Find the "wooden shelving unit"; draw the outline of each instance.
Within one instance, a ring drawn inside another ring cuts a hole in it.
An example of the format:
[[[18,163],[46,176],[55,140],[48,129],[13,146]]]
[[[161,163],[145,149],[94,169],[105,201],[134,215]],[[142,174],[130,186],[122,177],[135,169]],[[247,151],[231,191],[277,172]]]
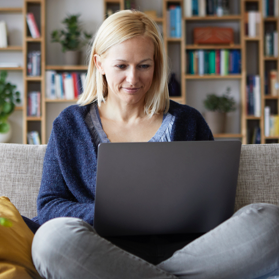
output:
[[[23,118],[23,143],[27,145],[27,136],[29,132],[34,130],[38,132],[42,144],[46,144],[46,139],[45,134],[46,128],[45,99],[45,44],[46,46],[45,37],[45,0],[24,0],[23,14],[24,33],[24,41],[23,45],[24,59],[24,64],[25,66],[23,70],[24,78],[24,95]],[[27,58],[29,51],[37,50],[41,52],[41,63],[40,76],[28,76],[27,71]],[[40,110],[41,116],[37,117],[33,116],[28,116],[28,94],[32,91],[36,91],[40,92]],[[40,38],[32,38],[29,31],[26,21],[26,14],[29,12],[33,12],[40,32]]]
[[[269,57],[264,55],[264,28],[265,24],[275,24],[278,31],[279,29],[279,19],[275,17],[261,18],[261,26],[260,35],[252,38],[245,35],[245,13],[251,6],[256,7],[262,14],[262,0],[239,0],[239,14],[223,16],[204,16],[182,17],[182,38],[171,38],[167,37],[167,17],[166,13],[169,6],[173,4],[181,6],[182,14],[184,10],[184,0],[162,0],[162,16],[160,15],[153,19],[163,28],[163,37],[166,50],[169,55],[177,55],[180,62],[180,73],[177,77],[181,86],[180,96],[170,98],[182,104],[187,104],[187,81],[195,82],[213,80],[217,82],[227,80],[236,79],[240,81],[239,93],[240,91],[241,108],[240,117],[241,121],[239,133],[216,134],[214,138],[232,138],[241,139],[244,144],[249,143],[249,129],[251,123],[257,124],[261,129],[261,143],[274,141],[278,143],[279,137],[264,137],[264,107],[267,102],[274,102],[277,106],[277,114],[279,111],[279,96],[264,96],[264,80],[265,66],[269,63],[277,64],[276,68],[279,69],[279,57]],[[46,104],[59,103],[73,103],[77,101],[76,99],[72,100],[54,100],[45,98],[45,70],[64,71],[87,71],[87,65],[74,66],[58,65],[46,65],[45,58],[45,48],[46,44],[45,33],[45,10],[46,0],[24,0],[24,6],[20,8],[0,8],[0,13],[19,13],[23,14],[24,33],[22,46],[10,46],[6,48],[0,48],[0,51],[13,51],[23,52],[24,59],[24,63],[23,67],[13,68],[4,68],[10,71],[22,71],[24,83],[24,103],[22,107],[15,110],[22,110],[23,116],[23,142],[27,144],[27,134],[29,130],[37,125],[42,143],[47,143],[46,136]],[[204,50],[210,50],[221,49],[236,50],[240,50],[242,58],[241,63],[242,70],[241,74],[224,76],[220,75],[190,75],[186,73],[186,52],[190,50]],[[223,22],[227,27],[230,22],[240,25],[239,42],[231,45],[195,45],[187,42],[186,33],[188,24],[207,25],[212,23],[217,23],[222,26]],[[246,79],[248,74],[246,62],[250,44],[257,44],[258,54],[256,58],[258,61],[258,72],[261,82],[261,117],[247,115],[246,108]],[[27,94],[35,84],[40,90],[41,94],[41,117],[27,117]],[[41,76],[35,77],[27,75],[27,55],[31,45],[39,48],[41,52]],[[30,10],[34,9],[38,11],[37,16],[40,20],[39,24],[40,26],[41,37],[36,39],[32,38],[27,28],[26,19],[26,13]],[[104,8],[104,20],[106,17],[106,12],[109,7],[113,11],[125,9],[125,0],[103,0]],[[173,46],[181,49],[176,53],[170,53]]]

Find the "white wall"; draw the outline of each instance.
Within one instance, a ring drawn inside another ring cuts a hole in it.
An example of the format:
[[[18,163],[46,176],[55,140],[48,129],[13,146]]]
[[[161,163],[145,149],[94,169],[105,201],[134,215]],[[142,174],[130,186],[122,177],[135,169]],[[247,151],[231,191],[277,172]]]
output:
[[[61,22],[67,14],[72,14],[81,13],[80,19],[83,24],[84,28],[87,32],[95,33],[98,28],[101,24],[103,20],[103,0],[46,0],[46,65],[63,65],[64,59],[60,44],[56,43],[51,43],[51,39],[50,35],[53,30],[63,28],[63,24]],[[236,133],[240,133],[240,84],[239,80],[207,80],[205,81],[197,80],[195,81],[187,81],[186,85],[187,93],[187,104],[195,107],[203,113],[204,109],[202,103],[207,93],[215,93],[220,94],[224,92],[229,85],[232,90],[232,95],[236,99],[238,108],[236,112],[230,113],[228,123],[227,132]],[[14,45],[21,45],[23,33],[23,20],[22,15],[0,14],[0,20],[6,20],[11,36],[11,43]],[[48,103],[46,107],[47,121],[46,125],[47,129],[47,139],[51,132],[53,121],[64,108],[73,103]],[[22,112],[16,111],[11,118],[12,125],[15,131],[11,142],[19,143],[22,142]],[[162,0],[136,0],[137,6],[142,10],[151,10],[156,9],[158,17],[162,16]],[[21,52],[0,52],[0,61],[19,61],[23,64],[23,58]],[[22,76],[21,72],[9,72],[9,80],[18,85],[18,89],[22,92],[23,88]],[[19,7],[23,6],[23,0],[0,0],[0,7]],[[172,61],[172,67],[174,71],[180,74],[179,60],[174,58]],[[240,27],[234,23],[234,28],[237,34]],[[86,50],[83,50],[83,60],[86,60]]]

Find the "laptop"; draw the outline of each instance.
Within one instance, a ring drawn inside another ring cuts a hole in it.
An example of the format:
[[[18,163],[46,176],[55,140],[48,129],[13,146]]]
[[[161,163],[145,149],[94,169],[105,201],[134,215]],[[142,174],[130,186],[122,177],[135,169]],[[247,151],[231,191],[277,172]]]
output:
[[[94,227],[98,234],[102,236],[151,235],[197,233],[205,233],[222,223],[233,215],[238,174],[241,146],[241,141],[178,141],[176,142],[152,142],[130,143],[103,143],[99,145],[98,150],[95,209],[94,216]]]

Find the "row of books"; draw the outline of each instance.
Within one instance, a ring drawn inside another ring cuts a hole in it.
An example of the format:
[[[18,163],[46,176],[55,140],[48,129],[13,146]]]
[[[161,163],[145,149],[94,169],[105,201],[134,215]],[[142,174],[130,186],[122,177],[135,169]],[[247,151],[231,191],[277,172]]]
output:
[[[255,127],[252,131],[252,135],[251,137],[250,144],[261,144],[261,131],[260,127]]]
[[[253,116],[260,117],[261,115],[261,98],[260,87],[261,89],[260,82],[260,77],[257,75],[248,75],[247,78],[246,93],[247,103],[246,101],[247,106],[246,109],[247,115],[251,115]]]
[[[276,31],[272,32],[269,32],[265,34],[264,47],[264,51],[266,56],[269,56],[278,57],[278,32]]]
[[[279,0],[262,0],[262,4],[263,14],[264,17],[273,16],[278,16],[278,11],[279,5],[278,7],[279,1]]]
[[[136,9],[136,4],[134,0],[125,0],[124,5],[126,10],[127,9]]]
[[[27,116],[41,116],[41,93],[36,91],[33,91],[28,93],[28,98],[27,103],[28,101],[27,112]]]
[[[199,16],[214,15],[221,16],[229,14],[229,0],[184,0],[184,17]]]
[[[200,75],[209,74],[225,75],[232,74],[241,74],[241,54],[239,50],[230,50],[222,49],[220,50],[195,50],[187,52],[187,69],[186,71],[190,74]]]
[[[33,51],[28,53],[27,62],[27,75],[30,76],[40,76],[41,74],[41,52],[39,51]]]
[[[279,96],[279,82],[278,71],[276,70],[272,70],[270,71],[265,73],[265,84],[264,91],[265,95],[275,96]]]
[[[51,99],[66,99],[70,100],[78,98],[79,95],[83,92],[85,84],[86,74],[84,73],[74,72],[68,73],[66,72],[62,73],[58,73],[55,71],[46,71],[46,98]]]
[[[30,33],[33,39],[34,38],[40,38],[40,32],[33,13],[27,13],[26,17],[27,23]]]
[[[181,7],[179,6],[171,5],[167,11],[167,24],[166,22],[167,28],[167,36],[173,38],[181,38],[182,32],[182,16]]]
[[[264,118],[265,135],[266,137],[271,136],[279,136],[279,115],[271,115],[271,110],[269,106],[266,106],[264,112],[265,120]]]
[[[40,145],[41,143],[40,137],[38,132],[36,131],[31,131],[27,133],[27,140],[28,144]]]
[[[245,27],[245,35],[247,35],[249,37],[255,37],[260,35],[260,31],[261,17],[260,12],[256,11],[248,11],[250,12],[245,12],[245,23],[244,21]]]

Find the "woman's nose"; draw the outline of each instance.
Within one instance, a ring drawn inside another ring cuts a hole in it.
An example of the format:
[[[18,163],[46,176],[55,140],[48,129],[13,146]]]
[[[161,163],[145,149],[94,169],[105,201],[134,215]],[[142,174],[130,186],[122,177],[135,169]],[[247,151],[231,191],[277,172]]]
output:
[[[127,82],[128,82],[133,85],[135,85],[137,83],[138,79],[138,74],[135,68],[132,67],[128,70],[126,78]]]

